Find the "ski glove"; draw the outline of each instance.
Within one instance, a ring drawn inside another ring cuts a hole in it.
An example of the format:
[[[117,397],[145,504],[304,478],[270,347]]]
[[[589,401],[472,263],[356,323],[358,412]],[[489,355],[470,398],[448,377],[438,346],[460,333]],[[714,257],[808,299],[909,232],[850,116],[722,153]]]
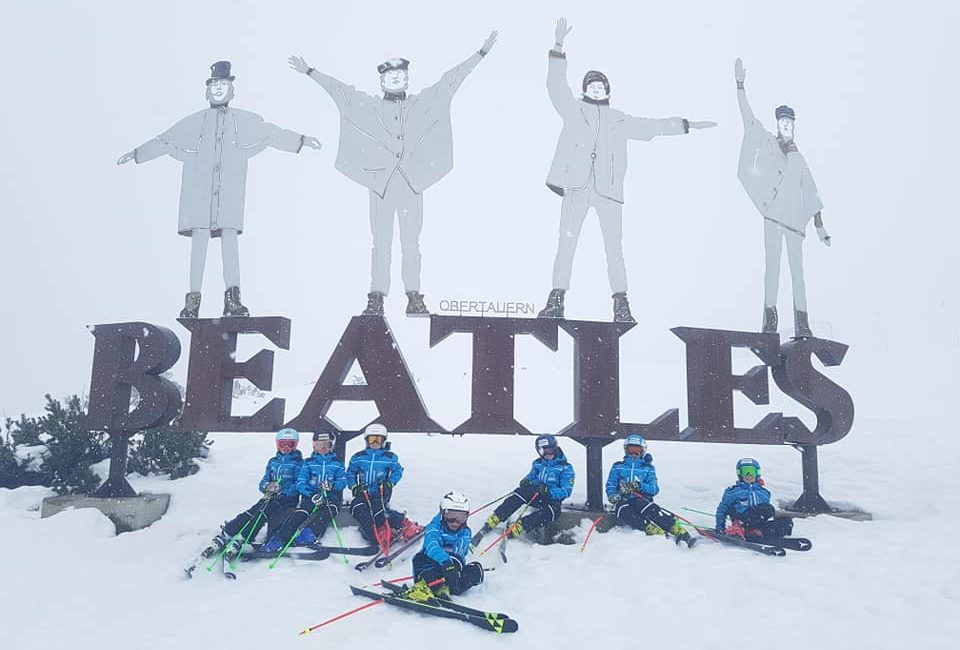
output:
[[[389,501],[392,495],[392,490],[393,486],[392,482],[388,481],[383,481],[380,486],[380,491],[379,491],[382,495],[383,501],[385,502]]]
[[[351,486],[351,493],[355,498],[359,498],[366,487],[359,483]]]
[[[315,493],[311,498],[312,503],[316,506],[323,506],[326,502],[326,498],[320,493]]]
[[[540,494],[541,500],[546,499],[549,495],[549,487],[545,484],[541,484],[536,487],[538,493]]]
[[[629,482],[622,482],[619,488],[620,492],[625,495],[633,494],[639,492],[640,492],[639,484],[633,480]]]
[[[265,484],[263,492],[266,495],[274,496],[279,493],[281,488],[279,482],[272,481]]]
[[[458,568],[453,561],[443,564],[443,576],[445,581],[451,592],[455,594],[459,593],[459,589],[460,573]]]
[[[332,491],[333,487],[332,483],[328,481],[323,481],[319,486],[320,491],[328,493]]]

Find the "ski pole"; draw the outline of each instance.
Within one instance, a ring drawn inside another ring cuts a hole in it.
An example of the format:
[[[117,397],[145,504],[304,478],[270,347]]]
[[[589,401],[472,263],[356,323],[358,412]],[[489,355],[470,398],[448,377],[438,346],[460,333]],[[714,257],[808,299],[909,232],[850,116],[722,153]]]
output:
[[[328,511],[331,517],[330,522],[332,525],[339,545],[342,551],[345,548],[337,522],[331,505],[329,501],[327,491],[321,486],[321,491],[327,504]],[[345,564],[349,564],[349,560],[346,554],[344,552],[343,559]]]
[[[680,520],[691,525],[699,534],[713,541],[718,541],[717,538],[710,534],[703,528],[697,525],[680,515],[674,514],[675,517]]]
[[[308,524],[309,526],[315,518],[315,514],[320,507],[315,505],[313,509],[309,514],[305,520],[297,527],[293,534],[284,545],[277,555],[267,567],[272,570],[288,548],[299,536]]]
[[[507,498],[512,494],[512,489],[511,491],[485,504],[470,512],[468,516],[471,516],[478,513],[495,504]]]
[[[206,568],[207,572],[212,572],[217,562],[227,551],[233,542],[241,538],[246,531],[248,526],[253,522],[253,519],[248,519],[246,523],[243,525],[238,533],[232,536],[214,556],[212,561]]]
[[[263,517],[266,509],[274,495],[271,495],[269,498],[265,499],[256,519],[249,532],[245,537],[235,557],[228,567],[232,570],[235,568],[243,551],[251,540],[258,530],[258,524]],[[277,484],[279,486],[281,481],[281,477],[278,477]]]
[[[375,539],[382,554],[387,555],[389,549],[385,549],[374,518],[370,496],[366,488],[362,486],[362,490],[367,506],[371,521],[371,525]],[[360,486],[359,477],[357,477],[357,485]]]
[[[305,635],[319,628],[335,622],[355,613],[359,612],[379,604],[385,602],[383,598],[379,599],[348,611],[308,628],[306,628],[299,632],[299,635]],[[432,582],[428,583],[428,586],[433,587],[445,581],[442,577]]]
[[[540,493],[537,491],[529,501],[525,503],[516,520],[499,536],[489,545],[478,554],[478,557],[482,556],[497,544],[500,540],[504,538],[514,530],[531,504],[539,497]]]
[[[594,530],[601,520],[605,518],[607,513],[603,513],[593,521],[591,527],[590,527],[583,543],[579,552],[583,553],[585,549],[586,545],[590,538]]]
[[[686,507],[681,508],[687,511],[692,512],[703,515],[713,518],[715,515],[714,513],[710,513],[690,508]]]
[[[385,545],[388,551],[391,545],[391,529],[389,521],[386,502],[384,498],[384,487],[382,479],[378,486],[379,488],[380,504],[384,517],[384,529],[382,537],[385,539]]]

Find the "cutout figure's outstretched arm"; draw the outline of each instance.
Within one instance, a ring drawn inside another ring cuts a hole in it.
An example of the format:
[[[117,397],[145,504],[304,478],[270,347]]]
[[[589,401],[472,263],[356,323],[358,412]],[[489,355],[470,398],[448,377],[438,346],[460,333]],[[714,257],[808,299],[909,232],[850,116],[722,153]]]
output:
[[[349,105],[360,98],[371,98],[371,96],[358,90],[353,86],[345,83],[331,76],[317,70],[307,63],[305,59],[299,56],[292,55],[287,59],[291,69],[304,74],[317,83],[329,94],[339,108]]]
[[[547,84],[548,94],[552,104],[558,113],[563,114],[576,105],[576,99],[567,82],[567,66],[566,55],[563,51],[564,40],[573,28],[568,25],[566,19],[562,17],[557,20],[555,31],[555,40],[553,49],[549,51]]]
[[[735,62],[735,76],[738,100],[741,114],[745,128],[748,128],[756,119],[754,114],[748,102],[745,89],[745,70],[741,59],[737,58]]]
[[[183,161],[197,154],[197,146],[202,132],[202,112],[188,116],[163,133],[126,153],[118,159],[117,164],[121,165],[131,161],[142,163],[164,155],[169,155],[178,160]]]
[[[449,99],[454,95],[467,76],[489,52],[497,41],[499,34],[495,29],[487,37],[479,50],[473,53],[465,60],[444,73],[438,82],[422,91],[420,95],[424,97],[431,95],[435,97],[443,96]]]

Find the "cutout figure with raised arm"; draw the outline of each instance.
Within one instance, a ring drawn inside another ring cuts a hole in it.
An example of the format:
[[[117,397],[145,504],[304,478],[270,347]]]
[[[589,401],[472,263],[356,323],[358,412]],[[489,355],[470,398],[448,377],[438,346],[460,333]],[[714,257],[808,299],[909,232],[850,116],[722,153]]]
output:
[[[420,288],[421,255],[419,241],[423,215],[423,192],[446,175],[453,168],[453,147],[450,108],[453,97],[467,76],[495,44],[498,34],[494,30],[476,53],[442,75],[439,81],[415,94],[408,94],[410,61],[402,58],[390,59],[377,66],[383,95],[370,95],[315,69],[299,56],[289,57],[290,68],[306,75],[328,92],[340,112],[340,141],[335,167],[344,175],[368,189],[370,224],[373,242],[371,254],[371,282],[364,315],[383,315],[383,301],[389,290],[394,218],[396,212],[402,253],[402,277],[408,301],[405,313],[409,316],[429,316]]]

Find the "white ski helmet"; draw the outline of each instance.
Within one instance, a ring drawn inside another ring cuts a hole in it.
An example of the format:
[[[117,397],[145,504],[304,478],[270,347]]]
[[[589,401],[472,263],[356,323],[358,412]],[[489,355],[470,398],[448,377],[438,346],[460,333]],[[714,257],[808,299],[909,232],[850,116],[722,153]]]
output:
[[[367,426],[364,431],[364,438],[365,442],[370,436],[382,436],[385,443],[388,436],[388,429],[383,425],[378,423],[374,423]]]
[[[441,512],[450,510],[455,511],[470,512],[469,502],[466,496],[460,492],[452,491],[444,495],[440,501],[439,508]]]

